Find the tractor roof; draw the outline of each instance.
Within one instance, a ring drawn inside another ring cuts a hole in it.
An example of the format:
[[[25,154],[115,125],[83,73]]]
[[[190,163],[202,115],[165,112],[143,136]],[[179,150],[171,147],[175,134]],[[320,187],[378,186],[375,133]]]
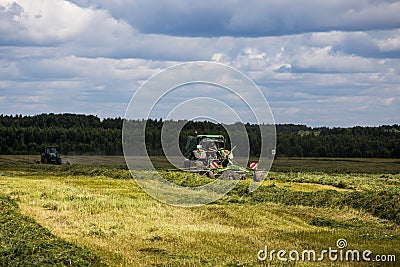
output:
[[[219,139],[223,139],[223,140],[225,139],[223,135],[207,135],[201,134],[203,135],[197,135],[197,138],[201,139],[206,138]]]

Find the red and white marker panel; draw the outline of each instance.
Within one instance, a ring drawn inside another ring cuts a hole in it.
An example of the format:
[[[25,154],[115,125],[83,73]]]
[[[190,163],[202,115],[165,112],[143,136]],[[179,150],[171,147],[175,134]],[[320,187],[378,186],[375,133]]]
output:
[[[257,170],[258,164],[257,162],[250,162],[249,167],[251,168],[249,169],[256,170]]]
[[[215,161],[210,163],[210,168],[213,169],[217,169],[218,167],[218,162]]]

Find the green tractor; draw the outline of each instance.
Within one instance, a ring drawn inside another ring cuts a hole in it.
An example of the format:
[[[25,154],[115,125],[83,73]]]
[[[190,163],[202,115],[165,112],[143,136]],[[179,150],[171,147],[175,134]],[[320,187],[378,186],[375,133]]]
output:
[[[196,172],[203,174],[207,174],[207,176],[211,178],[220,177],[223,179],[245,179],[246,175],[252,175],[254,181],[260,181],[261,173],[257,171],[257,162],[250,162],[247,168],[240,167],[233,159],[233,152],[236,147],[234,147],[230,150],[226,148],[224,135],[198,135],[196,136],[189,136],[187,140],[186,147],[184,166],[183,171]]]
[[[62,163],[62,161],[58,147],[54,146],[46,146],[48,147],[43,147],[41,153],[41,163],[44,164],[54,164],[61,165]]]

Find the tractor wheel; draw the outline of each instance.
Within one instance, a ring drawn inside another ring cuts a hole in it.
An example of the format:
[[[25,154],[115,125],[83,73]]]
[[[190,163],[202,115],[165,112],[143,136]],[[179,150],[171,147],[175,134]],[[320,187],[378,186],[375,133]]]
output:
[[[190,160],[186,159],[184,162],[184,168],[190,168],[191,162]]]
[[[212,179],[216,177],[215,176],[214,172],[210,170],[210,171],[207,172],[207,176]]]
[[[62,159],[60,158],[58,159],[56,159],[56,163],[57,165],[61,165],[62,163]]]
[[[205,165],[202,161],[198,160],[196,162],[195,160],[195,165],[197,169],[198,170],[203,170],[205,167]]]
[[[262,172],[258,171],[255,171],[253,175],[253,181],[258,182],[260,182],[262,178]]]
[[[42,162],[44,163],[42,164],[47,164],[48,163],[48,159],[46,158],[44,158]]]
[[[229,162],[229,160],[228,159],[224,159],[221,163],[221,165],[225,168],[228,166]]]
[[[223,178],[221,179],[228,180],[238,180],[234,178],[236,177],[234,176],[236,176],[234,172],[230,170],[227,170],[223,172],[221,176]]]

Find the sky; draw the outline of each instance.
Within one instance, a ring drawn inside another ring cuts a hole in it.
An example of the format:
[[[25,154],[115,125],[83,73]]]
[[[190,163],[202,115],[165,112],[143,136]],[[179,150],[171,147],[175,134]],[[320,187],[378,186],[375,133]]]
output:
[[[133,95],[147,79],[166,68],[189,61],[212,61],[226,64],[239,70],[253,80],[267,99],[276,123],[292,123],[313,126],[344,127],[357,125],[370,126],[400,124],[400,1],[386,0],[303,0],[299,1],[279,0],[217,1],[163,0],[76,0],[72,1],[52,0],[0,0],[0,114],[80,113],[97,115],[101,118],[112,117],[123,117]]]

